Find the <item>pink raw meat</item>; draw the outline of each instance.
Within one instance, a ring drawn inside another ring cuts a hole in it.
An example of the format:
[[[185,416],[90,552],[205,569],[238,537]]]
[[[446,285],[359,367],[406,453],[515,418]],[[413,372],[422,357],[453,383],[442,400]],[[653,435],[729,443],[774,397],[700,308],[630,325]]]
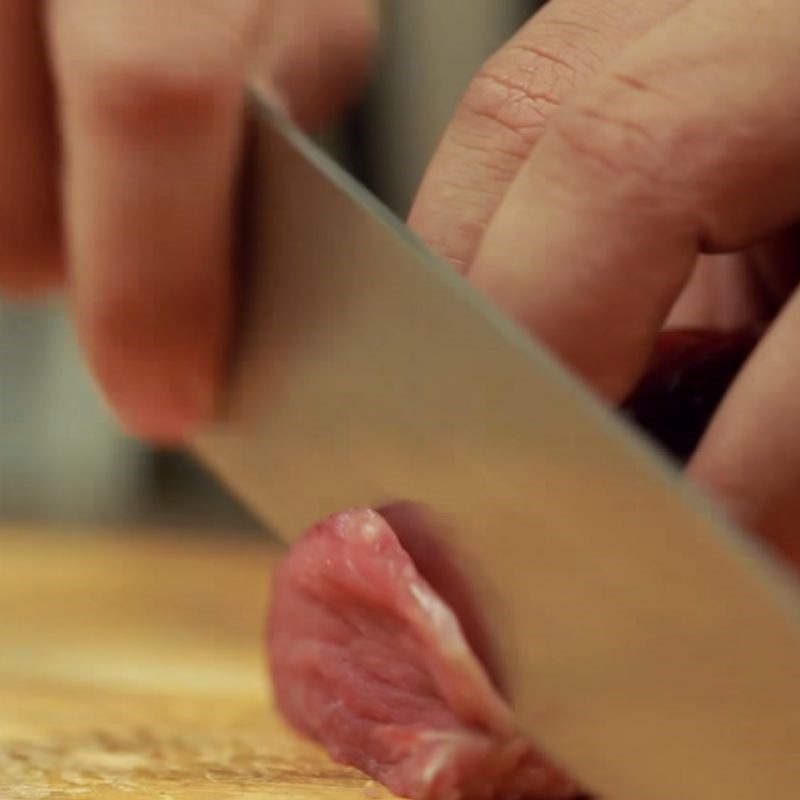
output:
[[[268,637],[273,683],[279,709],[298,730],[323,744],[335,760],[358,767],[397,794],[419,800],[565,800],[580,795],[576,785],[548,763],[516,730],[511,709],[494,687],[480,661],[475,657],[453,612],[423,578],[386,521],[372,510],[353,510],[320,522],[294,547],[278,571],[268,627]]]

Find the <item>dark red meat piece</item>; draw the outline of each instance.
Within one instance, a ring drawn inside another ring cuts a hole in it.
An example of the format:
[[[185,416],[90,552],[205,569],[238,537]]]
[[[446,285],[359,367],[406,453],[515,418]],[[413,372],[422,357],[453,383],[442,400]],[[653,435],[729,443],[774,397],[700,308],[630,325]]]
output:
[[[662,333],[646,374],[636,389],[621,408],[627,417],[655,440],[678,461],[686,462],[695,450],[715,411],[742,366],[757,344],[760,331],[756,326],[729,332],[706,330],[673,330]]]

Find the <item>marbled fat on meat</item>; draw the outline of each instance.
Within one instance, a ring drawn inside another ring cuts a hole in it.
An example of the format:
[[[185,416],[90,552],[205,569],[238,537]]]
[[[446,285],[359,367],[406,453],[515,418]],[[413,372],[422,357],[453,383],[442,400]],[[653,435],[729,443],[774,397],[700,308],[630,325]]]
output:
[[[324,745],[334,759],[361,769],[399,795],[419,800],[565,800],[578,797],[577,786],[543,759],[516,729],[511,709],[493,686],[479,660],[473,655],[455,615],[423,578],[386,521],[374,511],[356,510],[336,515],[314,527],[295,546],[278,570],[268,626],[269,654],[276,700],[284,716],[300,731]]]

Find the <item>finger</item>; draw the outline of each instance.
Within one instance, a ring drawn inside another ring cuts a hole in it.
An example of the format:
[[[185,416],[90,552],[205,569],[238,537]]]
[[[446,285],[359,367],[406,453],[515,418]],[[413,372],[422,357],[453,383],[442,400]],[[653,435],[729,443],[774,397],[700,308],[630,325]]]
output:
[[[76,0],[50,0],[48,26],[59,95],[66,164],[64,193],[72,285],[80,332],[95,371],[109,399],[129,429],[141,436],[168,441],[182,439],[212,413],[228,336],[230,312],[229,259],[234,186],[242,113],[244,75],[253,49],[260,7],[256,0]]]
[[[671,310],[664,326],[672,328],[706,328],[723,331],[735,330],[755,322],[766,321],[772,316],[772,309],[762,289],[758,275],[745,254],[735,254],[701,256],[688,283]]]
[[[761,291],[768,306],[776,313],[800,284],[800,225],[796,225],[756,247],[748,254],[751,267],[757,276]]]
[[[24,0],[5,0],[0,6],[0,164],[0,290],[15,294],[32,294],[56,284],[61,274],[58,243],[58,210],[56,176],[58,155],[51,112],[51,94],[40,27],[39,4]]]
[[[780,552],[800,566],[800,494],[797,489],[800,484],[800,363],[797,356],[800,333],[800,296],[795,295],[781,317],[772,327],[724,401],[701,443],[689,467],[689,474],[710,491],[745,528],[762,534]]]
[[[660,0],[601,3],[584,0],[553,0],[514,36],[498,53],[491,57],[472,82],[445,133],[424,178],[409,217],[409,224],[431,247],[464,272],[474,256],[484,232],[512,180],[542,134],[552,114],[576,88],[582,85],[628,44],[687,0]]]
[[[710,0],[685,6],[640,39],[559,111],[514,183],[485,237],[470,277],[607,397],[617,402],[628,393],[646,361],[656,335],[691,274],[698,251],[732,252],[752,245],[800,215],[800,130],[795,123],[800,107],[795,85],[800,61],[800,18],[790,0],[775,0],[768,15],[742,0]]]
[[[708,327],[720,330],[733,330],[754,322],[767,322],[774,318],[794,291],[800,279],[800,226],[795,226],[744,252],[722,255],[701,256],[689,282],[672,309],[666,323],[667,327]]]
[[[256,70],[257,81],[284,104],[292,118],[304,128],[316,129],[328,123],[355,98],[364,85],[376,41],[378,24],[376,4],[371,0],[294,0],[288,3],[281,0],[270,0],[265,13]]]

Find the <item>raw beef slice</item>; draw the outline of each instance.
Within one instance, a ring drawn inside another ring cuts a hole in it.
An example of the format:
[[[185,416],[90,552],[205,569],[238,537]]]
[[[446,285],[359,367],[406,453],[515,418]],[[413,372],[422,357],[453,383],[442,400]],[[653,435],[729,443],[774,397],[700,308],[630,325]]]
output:
[[[457,617],[423,578],[384,518],[371,510],[355,510],[334,516],[312,528],[294,548],[278,570],[268,626],[268,640],[275,697],[282,713],[299,731],[323,744],[335,760],[359,768],[400,795],[420,800],[561,800],[578,797],[577,786],[547,762],[516,730],[512,712],[471,650]]]

